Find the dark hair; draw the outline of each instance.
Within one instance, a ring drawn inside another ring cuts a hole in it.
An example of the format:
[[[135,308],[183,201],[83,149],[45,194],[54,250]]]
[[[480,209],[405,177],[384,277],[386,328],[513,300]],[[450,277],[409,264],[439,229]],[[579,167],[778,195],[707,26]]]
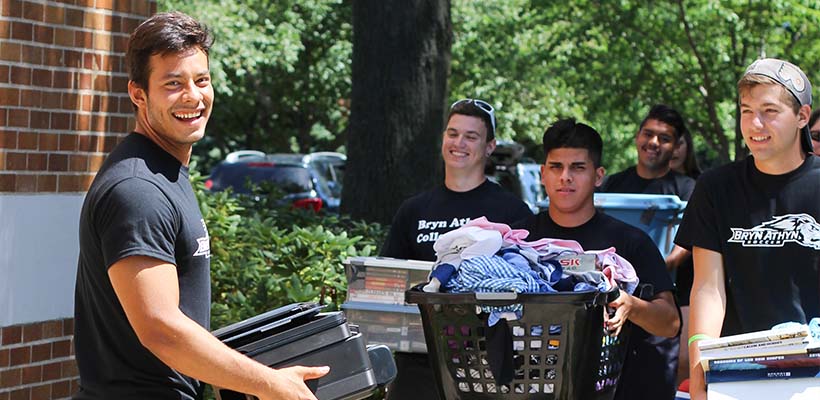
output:
[[[486,128],[487,136],[486,140],[489,142],[495,138],[492,122],[488,113],[472,102],[464,101],[460,101],[453,104],[448,115],[447,122],[455,114],[470,116],[479,118],[483,121]]]
[[[596,168],[601,166],[601,161],[603,145],[600,134],[593,128],[585,124],[576,122],[575,118],[568,118],[559,120],[552,124],[545,132],[543,136],[543,147],[546,158],[551,150],[558,148],[575,148],[588,150],[589,156]]]
[[[688,134],[688,131],[685,125],[684,120],[678,111],[664,104],[657,104],[652,107],[647,115],[641,123],[639,127],[639,132],[648,120],[656,120],[667,124],[675,130],[676,140]]]
[[[809,130],[813,126],[820,116],[820,108],[819,108],[811,112],[810,118],[808,124]]]
[[[150,73],[149,62],[150,56],[184,52],[197,48],[201,50],[208,56],[210,48],[213,43],[213,36],[206,26],[193,18],[180,12],[158,13],[140,24],[130,36],[126,58],[130,80],[134,82],[142,89],[148,91],[148,80]]]
[[[697,179],[702,172],[699,166],[696,158],[694,153],[693,140],[691,135],[688,131],[680,138],[685,141],[687,148],[684,161],[682,165],[684,169],[684,175],[685,175],[694,179]]]

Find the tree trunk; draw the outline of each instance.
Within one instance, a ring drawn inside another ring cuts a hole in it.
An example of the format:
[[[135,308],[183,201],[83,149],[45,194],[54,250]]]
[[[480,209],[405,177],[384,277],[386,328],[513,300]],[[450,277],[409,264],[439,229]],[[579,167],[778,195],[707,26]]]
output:
[[[441,181],[440,139],[442,135],[446,110],[445,102],[452,41],[452,31],[449,0],[354,0],[353,5],[353,47],[351,113],[347,149],[348,157],[343,188],[342,211],[356,218],[388,224],[398,207],[404,199]]]

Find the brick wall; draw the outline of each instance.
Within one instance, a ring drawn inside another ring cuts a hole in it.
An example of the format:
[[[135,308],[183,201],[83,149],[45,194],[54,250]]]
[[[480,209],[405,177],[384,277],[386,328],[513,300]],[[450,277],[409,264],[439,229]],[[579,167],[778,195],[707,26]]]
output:
[[[71,319],[60,320],[5,327],[0,330],[0,400],[29,399],[50,399],[67,398],[78,389],[78,385],[76,365],[74,361],[72,341],[73,323]]]
[[[132,109],[127,93],[127,77],[124,58],[129,33],[141,22],[156,11],[156,0],[78,0],[46,1],[0,0],[0,196],[55,196],[85,192],[107,153],[134,125]],[[73,322],[70,318],[0,327],[0,400],[67,398],[77,390],[76,370],[71,343]],[[47,273],[52,266],[22,264],[17,267]],[[76,231],[76,226],[43,226],[44,231],[61,229]],[[0,221],[6,211],[0,210]]]
[[[0,126],[0,192],[29,193],[85,192],[106,154],[134,125],[131,104],[127,94],[127,77],[124,58],[129,33],[157,8],[155,2],[130,0],[89,0],[40,1],[0,0]]]

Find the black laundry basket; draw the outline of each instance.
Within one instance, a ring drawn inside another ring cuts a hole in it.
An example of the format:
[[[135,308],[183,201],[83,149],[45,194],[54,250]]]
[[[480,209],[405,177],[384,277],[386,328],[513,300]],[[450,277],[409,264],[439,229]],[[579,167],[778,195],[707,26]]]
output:
[[[417,304],[420,310],[426,342],[441,398],[446,400],[521,399],[608,400],[613,398],[627,349],[630,324],[625,325],[618,336],[609,336],[603,327],[603,306],[618,297],[618,290],[606,293],[592,292],[565,292],[540,294],[490,293],[455,294],[451,293],[425,293],[417,286],[406,292],[406,302]],[[497,385],[487,362],[486,319],[476,314],[477,306],[495,306],[514,304],[523,304],[523,315],[519,320],[507,322],[511,331],[516,369],[510,384]]]

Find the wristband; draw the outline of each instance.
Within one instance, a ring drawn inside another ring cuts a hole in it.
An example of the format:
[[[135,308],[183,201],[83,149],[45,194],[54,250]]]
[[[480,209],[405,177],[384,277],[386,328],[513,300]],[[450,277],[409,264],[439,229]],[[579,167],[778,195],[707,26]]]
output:
[[[688,345],[691,346],[693,342],[706,339],[712,339],[712,337],[708,335],[700,333],[693,335],[689,337],[688,341]]]

